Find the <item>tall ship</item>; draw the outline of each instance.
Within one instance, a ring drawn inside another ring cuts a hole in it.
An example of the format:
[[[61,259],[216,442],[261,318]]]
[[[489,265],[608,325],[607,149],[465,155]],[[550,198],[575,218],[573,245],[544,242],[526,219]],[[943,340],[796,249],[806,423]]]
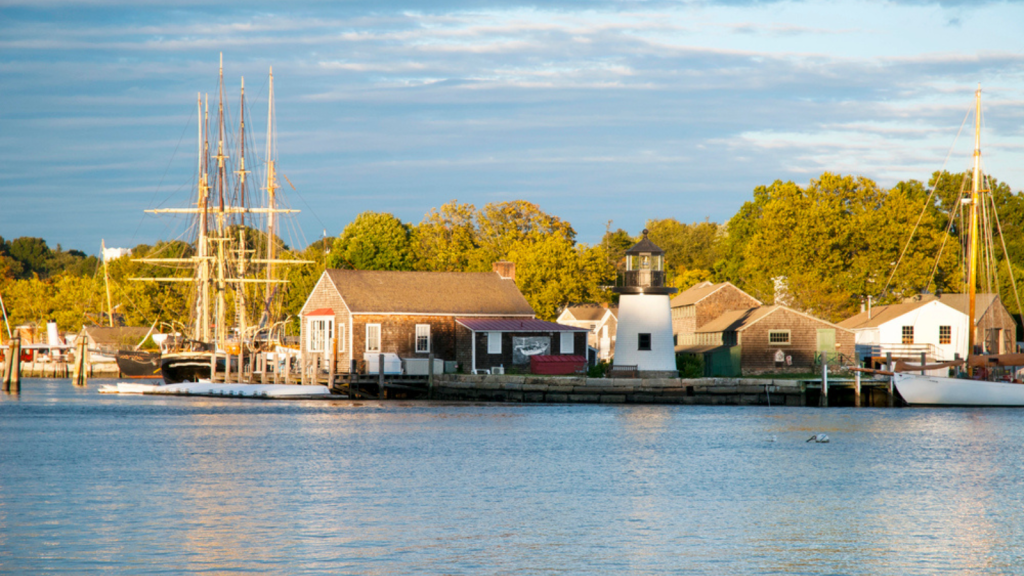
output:
[[[285,266],[310,263],[309,261],[279,258],[278,234],[279,216],[299,211],[279,207],[274,126],[274,88],[272,67],[269,73],[267,125],[262,194],[255,192],[246,161],[252,150],[247,150],[245,83],[241,81],[239,122],[234,158],[228,153],[223,62],[222,56],[219,71],[219,96],[212,131],[209,99],[197,94],[198,137],[197,172],[194,204],[188,207],[151,209],[144,212],[155,214],[187,215],[190,220],[192,253],[172,258],[136,258],[135,261],[162,267],[191,270],[191,276],[137,277],[131,280],[153,282],[186,282],[190,284],[189,317],[176,322],[159,358],[160,373],[167,384],[210,378],[211,363],[235,362],[261,349],[274,346],[279,339],[283,322],[275,322],[273,302],[285,281],[275,272]],[[264,206],[253,206],[253,200],[261,195]],[[237,367],[227,365],[236,374]]]
[[[967,360],[929,366],[912,367],[898,364],[892,376],[894,386],[909,405],[1004,406],[1024,406],[1024,385],[1015,379],[1012,368],[1024,366],[1024,354],[979,354],[975,325],[978,276],[983,254],[992,255],[992,237],[981,230],[981,222],[987,223],[990,229],[995,210],[990,197],[990,191],[984,188],[981,166],[981,87],[975,93],[975,128],[972,187],[969,196],[961,199],[961,205],[968,208],[966,234],[967,261],[965,280],[968,297]],[[957,365],[961,377],[930,376],[919,371],[931,369],[945,369]],[[958,367],[965,364],[967,369],[960,371]],[[1015,282],[1010,268],[1011,282]],[[985,213],[991,207],[992,214]]]

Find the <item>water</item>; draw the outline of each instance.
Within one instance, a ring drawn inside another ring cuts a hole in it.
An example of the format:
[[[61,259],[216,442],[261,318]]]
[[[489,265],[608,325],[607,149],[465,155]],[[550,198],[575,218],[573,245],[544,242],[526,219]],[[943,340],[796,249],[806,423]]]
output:
[[[868,574],[1018,572],[1024,564],[1024,466],[1020,458],[1024,429],[1024,411],[1012,409],[816,409],[812,408],[464,404],[412,402],[326,402],[101,396],[96,381],[83,391],[64,380],[28,380],[19,396],[0,396],[0,573],[165,573],[544,574],[561,573]],[[831,436],[829,445],[804,442],[817,431]]]

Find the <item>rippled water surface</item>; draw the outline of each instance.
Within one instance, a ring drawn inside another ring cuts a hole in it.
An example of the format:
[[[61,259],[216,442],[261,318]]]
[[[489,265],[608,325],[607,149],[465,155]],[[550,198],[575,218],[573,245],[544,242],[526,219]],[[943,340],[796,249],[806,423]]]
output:
[[[805,573],[880,574],[1024,571],[1024,409],[895,409],[469,404],[413,402],[274,401],[98,395],[96,380],[85,390],[74,389],[68,380],[28,380],[19,396],[0,396],[0,571],[7,573],[355,573],[359,574],[620,573]],[[817,431],[831,436],[829,445],[804,442]]]

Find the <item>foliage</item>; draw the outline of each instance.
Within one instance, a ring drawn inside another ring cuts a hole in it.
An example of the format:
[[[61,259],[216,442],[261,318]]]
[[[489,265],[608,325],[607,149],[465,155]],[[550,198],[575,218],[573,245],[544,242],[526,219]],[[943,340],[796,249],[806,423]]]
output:
[[[700,378],[704,376],[704,368],[703,355],[699,354],[678,354],[676,357],[676,365],[680,378]]]
[[[478,233],[476,227],[476,210],[472,204],[459,204],[456,199],[437,209],[433,209],[415,229],[413,236],[413,242],[416,258],[416,269],[428,271],[468,271],[478,259]]]
[[[609,362],[605,360],[601,360],[596,364],[588,369],[587,374],[588,378],[604,378],[610,366]]]
[[[614,277],[614,269],[608,264],[607,257],[602,248],[578,246],[569,238],[558,234],[545,236],[530,242],[522,239],[513,246],[508,256],[516,265],[516,283],[540,319],[554,320],[565,305],[574,303],[607,301],[608,296],[601,287],[609,284]]]
[[[367,211],[361,214],[345,228],[340,237],[334,241],[328,260],[328,267],[364,270],[412,270],[413,259],[410,238],[410,227],[391,214]]]

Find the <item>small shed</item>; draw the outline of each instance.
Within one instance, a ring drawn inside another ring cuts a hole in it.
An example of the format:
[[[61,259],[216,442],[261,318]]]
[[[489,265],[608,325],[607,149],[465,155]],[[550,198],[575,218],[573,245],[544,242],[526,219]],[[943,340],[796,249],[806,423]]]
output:
[[[538,355],[583,355],[587,349],[587,335],[590,330],[534,319],[456,318],[457,345],[457,360],[472,373],[482,369],[487,370],[499,366],[506,367],[516,366],[526,369],[531,365],[530,357]]]

